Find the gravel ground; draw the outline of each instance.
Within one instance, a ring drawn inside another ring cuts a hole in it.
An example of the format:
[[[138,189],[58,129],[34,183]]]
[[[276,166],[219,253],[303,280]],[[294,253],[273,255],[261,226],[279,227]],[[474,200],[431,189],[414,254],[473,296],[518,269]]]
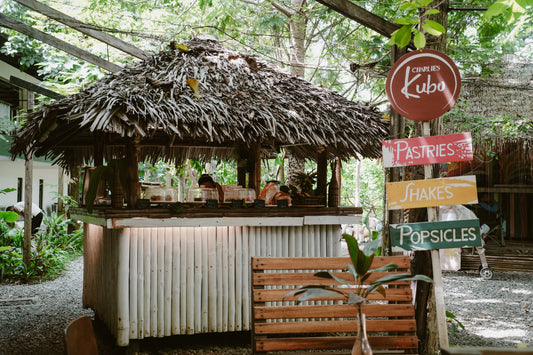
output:
[[[446,308],[460,320],[465,327],[454,332],[449,324],[450,344],[460,346],[476,346],[509,347],[522,346],[533,347],[533,273],[503,272],[496,272],[492,280],[483,280],[475,272],[445,272],[443,276]],[[79,258],[73,261],[65,275],[55,280],[33,285],[15,284],[0,284],[0,355],[62,354],[64,350],[63,331],[70,321],[82,315],[95,316],[91,310],[83,309],[81,304],[83,259]],[[249,346],[249,335],[245,333],[231,334],[187,336],[177,336],[160,339],[145,339],[139,346],[139,353],[144,355],[153,354],[251,354]],[[101,354],[120,354],[125,350],[116,347],[112,338],[103,327],[96,323],[96,330]]]

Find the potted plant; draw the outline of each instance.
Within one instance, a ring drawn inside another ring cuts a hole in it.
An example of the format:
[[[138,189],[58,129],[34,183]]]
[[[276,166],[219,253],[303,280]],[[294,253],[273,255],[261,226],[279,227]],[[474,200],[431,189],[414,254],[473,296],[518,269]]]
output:
[[[320,203],[324,196],[316,196],[315,192],[314,187],[317,181],[317,172],[309,172],[305,173],[296,173],[294,180],[294,185],[289,186],[292,199],[294,204],[303,205],[315,205]]]
[[[315,277],[332,278],[348,288],[348,292],[343,292],[342,288],[334,288],[326,286],[319,286],[311,285],[289,292],[285,297],[293,295],[297,296],[299,301],[306,301],[318,296],[322,296],[334,294],[341,294],[344,301],[357,307],[357,312],[358,316],[357,321],[358,326],[356,340],[352,349],[352,355],[358,355],[363,354],[367,355],[372,353],[366,334],[366,327],[365,316],[362,312],[362,305],[367,301],[367,296],[373,292],[378,292],[385,295],[386,290],[384,286],[389,283],[402,280],[406,281],[417,280],[421,281],[432,282],[431,278],[424,275],[413,275],[406,273],[402,273],[385,276],[373,282],[369,285],[364,285],[365,282],[373,273],[394,270],[398,268],[397,264],[391,263],[376,269],[370,269],[374,257],[379,253],[381,242],[381,238],[379,235],[368,243],[364,249],[359,248],[356,238],[348,234],[343,234],[343,237],[346,241],[351,261],[351,265],[347,265],[348,269],[354,280],[353,283],[337,277],[332,273],[325,271],[315,273]],[[375,231],[374,235],[379,234]]]

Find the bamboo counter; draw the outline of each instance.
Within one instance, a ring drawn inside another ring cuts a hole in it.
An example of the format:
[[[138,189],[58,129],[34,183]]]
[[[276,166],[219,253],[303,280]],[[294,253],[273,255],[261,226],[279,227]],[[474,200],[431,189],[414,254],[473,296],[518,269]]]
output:
[[[84,222],[84,261],[83,306],[92,309],[114,335],[119,346],[127,346],[132,339],[188,334],[246,331],[251,329],[250,270],[250,257],[256,256],[300,257],[311,256],[340,256],[341,224],[357,224],[361,222],[361,209],[353,207],[291,207],[257,209],[253,208],[229,209],[186,208],[177,214],[168,208],[152,208],[141,210],[128,209],[96,208],[91,214],[82,208],[70,209],[71,218]]]

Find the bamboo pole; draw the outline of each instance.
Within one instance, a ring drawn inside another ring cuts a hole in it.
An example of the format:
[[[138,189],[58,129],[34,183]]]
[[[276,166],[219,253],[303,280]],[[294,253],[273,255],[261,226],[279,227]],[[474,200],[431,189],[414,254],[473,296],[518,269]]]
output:
[[[137,250],[137,276],[138,280],[137,293],[137,309],[138,325],[136,333],[137,335],[137,339],[144,339],[144,328],[145,324],[144,319],[144,290],[145,286],[144,269],[144,229],[138,229]]]
[[[180,232],[183,228],[172,228],[172,240],[173,238],[172,257],[173,262],[172,266],[172,321],[171,319],[172,334],[180,334],[180,320],[181,316],[180,309],[180,280],[182,265],[180,261],[181,251],[180,236]]]
[[[209,236],[209,230],[214,229],[207,227],[202,227],[201,244],[201,255],[202,259],[201,270],[202,279],[201,306],[201,314],[197,316],[201,316],[201,332],[204,333],[208,332],[209,318],[208,320],[209,296],[208,294],[209,290],[209,268],[208,264],[209,260],[208,240]]]
[[[164,272],[164,333],[163,331],[164,336],[168,336],[172,335],[172,328],[171,324],[172,318],[172,273],[173,261],[172,254],[173,248],[172,227],[164,227],[164,263],[165,267]]]
[[[129,342],[129,325],[130,321],[129,316],[129,285],[128,287],[130,273],[129,262],[129,251],[130,229],[126,228],[121,230],[117,234],[118,241],[117,244],[117,252],[116,256],[118,259],[118,276],[117,274],[118,281],[115,286],[116,287],[117,303],[116,309],[117,311],[117,344],[120,346],[126,346]]]
[[[139,230],[136,228],[132,228],[130,238],[130,252],[129,259],[130,263],[129,284],[129,302],[130,306],[129,310],[130,324],[130,333],[129,335],[131,339],[138,339],[138,289],[139,285],[138,268],[138,234]]]
[[[208,270],[207,277],[208,275],[208,332],[216,332],[217,328],[216,326],[217,320],[217,250],[217,228],[208,228],[208,241],[207,239],[208,246],[207,266]]]
[[[164,303],[165,288],[164,290],[165,282],[165,277],[164,273],[165,267],[165,249],[164,228],[158,228],[154,230],[157,235],[157,304],[156,308],[157,312],[157,331],[156,333],[158,337],[164,336],[164,321],[165,317],[164,310]]]

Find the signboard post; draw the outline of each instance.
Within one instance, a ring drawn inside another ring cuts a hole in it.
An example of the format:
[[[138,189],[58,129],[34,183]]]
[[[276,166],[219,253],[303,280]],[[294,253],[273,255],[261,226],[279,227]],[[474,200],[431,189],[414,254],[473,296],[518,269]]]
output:
[[[476,179],[475,175],[469,175],[467,176],[462,176],[432,179],[395,182],[386,184],[387,202],[387,206],[389,210],[428,207],[465,204],[474,204],[478,202],[477,197]]]
[[[422,250],[445,249],[469,247],[480,247],[482,244],[479,221],[479,219],[465,220],[400,224],[390,225],[391,245],[406,250]]]
[[[392,107],[403,116],[416,121],[428,121],[441,116],[449,110],[455,103],[459,95],[461,83],[460,74],[457,68],[451,59],[439,51],[428,49],[424,49],[411,52],[403,56],[392,66],[386,81],[386,92]]]
[[[399,139],[386,141],[382,141],[383,163],[385,167],[394,167],[416,165],[444,163],[446,162],[469,161],[473,160],[472,138],[470,132],[464,133],[437,136],[419,137],[407,139]]]
[[[439,117],[453,107],[459,95],[461,79],[459,71],[451,59],[442,53],[434,50],[426,49],[411,52],[403,56],[391,67],[386,84],[386,92],[390,103],[394,110],[403,116],[416,121],[424,121],[422,125],[424,138],[432,140],[428,121]],[[454,194],[460,191],[459,186],[452,192],[448,185],[431,186],[431,182],[426,186],[418,186],[408,185],[404,186],[404,201],[400,198],[391,197],[395,190],[395,185],[387,186],[387,197],[389,208],[410,208],[404,202],[421,202],[417,207],[428,207],[428,222],[437,222],[437,212],[434,206],[438,206],[444,200],[451,200],[450,194],[459,200],[459,196]],[[409,165],[424,164],[424,171],[425,179],[432,179],[432,158],[444,158],[448,155],[450,147],[436,143],[425,144],[421,138],[422,144],[417,142],[392,143],[393,153],[390,163],[393,167],[395,163]],[[438,250],[432,248],[431,252],[434,284],[433,284],[439,341],[441,347],[448,346],[448,339],[445,314],[442,275],[440,265],[440,256]],[[469,189],[471,183],[467,183],[466,192],[475,193],[475,189]],[[475,197],[470,196],[465,199],[469,200],[477,202],[477,192]],[[425,156],[432,155],[430,160],[422,159],[423,152]],[[394,144],[397,148],[396,155],[398,159],[394,160]],[[405,157],[400,157],[400,149],[405,150]],[[408,148],[410,143],[412,148],[408,156]],[[415,145],[419,153],[415,153]]]

